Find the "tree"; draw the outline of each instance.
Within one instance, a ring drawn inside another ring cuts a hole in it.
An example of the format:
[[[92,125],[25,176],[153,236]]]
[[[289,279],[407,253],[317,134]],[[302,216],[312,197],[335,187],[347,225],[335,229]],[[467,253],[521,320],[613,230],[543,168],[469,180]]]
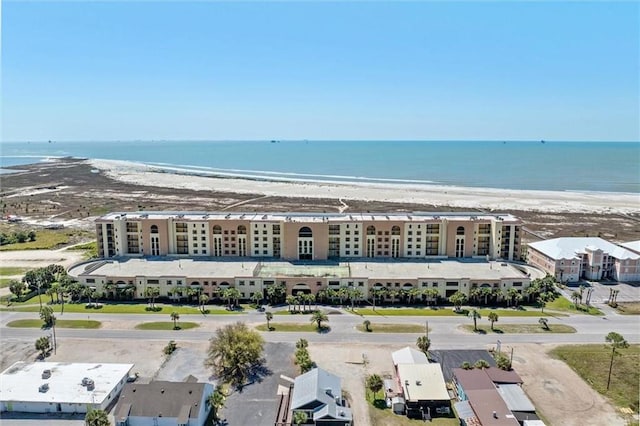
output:
[[[199,297],[200,307],[201,305],[201,311],[204,312],[205,310],[205,306],[208,302],[209,300],[209,296],[205,294],[201,294]]]
[[[628,348],[629,344],[622,335],[616,332],[609,332],[605,338],[605,340],[610,346],[612,350],[611,360],[610,365],[608,376],[607,385],[607,390],[609,390],[610,386],[614,357],[617,349],[621,349]]]
[[[308,341],[305,339],[300,338],[296,343],[296,348],[298,349],[303,348],[307,348],[308,346]]]
[[[233,309],[237,304],[237,302],[241,295],[238,289],[231,287],[222,291],[222,298],[226,300],[229,309]]]
[[[579,302],[578,301],[582,299],[581,293],[577,291],[573,291],[571,294],[571,298],[573,301],[576,308],[577,310]]]
[[[45,359],[46,355],[50,349],[51,347],[51,343],[49,338],[45,336],[42,336],[36,340],[35,345],[36,350],[40,351],[41,353],[41,359]]]
[[[365,329],[365,331],[370,332],[371,330],[370,328],[371,324],[370,320],[364,320],[363,323],[363,325]]]
[[[490,312],[488,315],[488,319],[491,323],[491,329],[493,332],[494,328],[494,323],[498,321],[499,317],[499,315],[495,312]]]
[[[85,417],[85,426],[110,426],[111,424],[109,420],[106,412],[102,410],[92,410],[88,411]]]
[[[27,287],[26,284],[20,281],[16,280],[11,280],[9,283],[9,288],[10,292],[16,296],[18,298],[22,296]]]
[[[227,325],[217,330],[215,336],[210,339],[208,353],[205,363],[223,383],[230,383],[238,388],[249,379],[254,369],[262,364],[262,358],[264,341],[258,332],[249,329],[245,323],[239,322]]]
[[[486,360],[482,359],[478,360],[477,360],[474,365],[474,368],[481,369],[489,368],[490,366],[490,365]]]
[[[539,323],[544,329],[549,330],[548,321],[548,319],[543,317],[540,317],[538,321]]]
[[[265,314],[266,319],[267,323],[267,329],[271,331],[270,322],[273,318],[273,313],[269,311],[266,311]]]
[[[210,394],[207,400],[208,404],[212,407],[212,416],[215,423],[219,420],[219,411],[224,407],[225,401],[227,395],[222,386],[216,386],[214,392]]]
[[[295,353],[295,358],[294,363],[300,367],[300,373],[303,374],[309,371],[315,367],[315,363],[311,360],[310,355],[306,347],[298,348]]]
[[[538,304],[541,308],[541,312],[543,313],[547,302],[547,300],[544,292],[537,298],[537,302]]]
[[[457,313],[462,305],[462,304],[466,303],[467,299],[466,295],[460,291],[456,291],[454,294],[449,297],[449,301],[454,304],[455,310]]]
[[[466,361],[461,364],[461,368],[466,370],[470,370],[474,368],[472,364],[469,362]]]
[[[417,339],[416,344],[419,349],[426,355],[428,356],[428,353],[431,343],[429,338],[425,336],[419,336]]]
[[[293,306],[297,303],[297,298],[294,296],[291,295],[286,297],[286,302],[288,306],[288,311],[290,312],[292,311],[291,308]]]
[[[322,311],[318,310],[319,311],[314,311],[310,320],[310,322],[314,323],[315,322],[316,323],[319,330],[323,328],[322,325],[323,322],[328,322],[329,320],[327,314]]]
[[[41,319],[45,324],[46,327],[51,327],[54,319],[53,310],[53,308],[49,306],[43,306],[40,310],[40,314],[39,314]]]
[[[367,377],[366,382],[366,386],[374,395],[374,399],[376,396],[377,392],[379,392],[383,387],[383,382],[382,378],[378,375],[376,374],[372,374]]]
[[[145,290],[145,297],[149,298],[149,302],[150,306],[151,309],[155,309],[155,299],[160,296],[160,291],[158,287],[147,287]]]
[[[177,322],[179,320],[180,316],[178,312],[174,311],[172,312],[171,312],[170,316],[174,323],[174,330],[176,330],[178,329]]]
[[[478,331],[477,326],[477,320],[480,319],[481,319],[481,315],[479,311],[475,309],[474,309],[468,314],[469,318],[472,318],[474,323],[474,331]]]
[[[262,298],[262,294],[259,292],[255,292],[251,295],[251,299],[255,306],[257,307],[261,304]]]
[[[296,426],[299,426],[306,423],[308,419],[308,415],[303,411],[295,411],[293,414],[293,421]]]

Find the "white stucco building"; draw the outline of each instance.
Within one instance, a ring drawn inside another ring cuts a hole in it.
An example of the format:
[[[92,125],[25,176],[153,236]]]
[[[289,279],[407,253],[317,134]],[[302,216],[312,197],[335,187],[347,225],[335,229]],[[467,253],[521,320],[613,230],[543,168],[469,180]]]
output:
[[[0,411],[42,413],[84,413],[93,409],[104,409],[117,398],[128,377],[133,364],[89,363],[71,363],[41,362],[33,363],[17,362],[0,374]]]

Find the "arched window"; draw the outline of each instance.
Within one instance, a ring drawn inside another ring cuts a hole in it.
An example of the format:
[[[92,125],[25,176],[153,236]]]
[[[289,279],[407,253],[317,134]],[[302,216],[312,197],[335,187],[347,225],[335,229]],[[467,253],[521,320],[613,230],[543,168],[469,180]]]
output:
[[[245,235],[247,233],[246,230],[246,226],[242,225],[239,225],[237,229],[237,234],[240,235]]]
[[[367,229],[367,235],[376,235],[376,228],[373,226],[368,226]]]
[[[150,232],[153,234],[157,234],[158,232],[158,226],[156,225],[152,225],[150,228]]]
[[[400,227],[396,225],[397,226],[393,226],[392,229],[391,234],[394,235],[400,235]]]
[[[312,230],[308,227],[301,227],[299,231],[299,237],[306,237],[308,238],[313,236],[312,234]]]
[[[459,235],[464,235],[464,228],[463,226],[459,226],[457,229],[457,230],[456,234]]]
[[[221,226],[217,225],[216,224],[213,228],[213,234],[222,234],[222,231]]]

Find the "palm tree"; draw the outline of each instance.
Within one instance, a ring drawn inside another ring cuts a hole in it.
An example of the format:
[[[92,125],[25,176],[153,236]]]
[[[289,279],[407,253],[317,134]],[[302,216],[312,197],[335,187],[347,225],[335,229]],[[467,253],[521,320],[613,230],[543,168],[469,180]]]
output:
[[[308,341],[305,339],[300,338],[296,343],[296,348],[298,349],[307,348],[308,346]]]
[[[488,299],[493,293],[492,288],[486,287],[485,287],[481,289],[481,296],[484,297],[484,304],[485,306],[488,305]]]
[[[270,322],[273,318],[273,313],[269,311],[266,311],[265,314],[266,319],[267,323],[267,329],[271,331]]]
[[[612,352],[607,384],[607,390],[609,390],[610,386],[612,370],[613,366],[613,362],[616,351],[616,349],[621,349],[628,348],[629,344],[622,335],[616,332],[609,332],[605,338],[605,341],[610,344],[611,349],[612,347]]]
[[[329,319],[326,313],[322,311],[318,310],[313,313],[310,322],[314,323],[314,321],[317,325],[318,330],[322,329],[322,323],[327,321],[328,323]]]
[[[286,302],[288,306],[288,311],[291,312],[291,307],[297,303],[297,298],[294,296],[291,295],[286,297]]]
[[[395,289],[391,289],[387,293],[391,300],[391,304],[394,305],[399,294],[399,291]]]
[[[469,293],[469,297],[474,304],[478,304],[478,302],[482,292],[480,288],[476,287],[475,287],[471,289]]]
[[[258,307],[260,304],[262,300],[262,294],[259,292],[254,292],[251,297],[251,299],[255,306]]]
[[[231,287],[226,289],[222,291],[222,296],[227,302],[229,309],[232,309],[232,307],[237,305],[237,302],[241,295],[238,289]]]
[[[51,346],[51,343],[48,337],[45,336],[41,336],[36,340],[35,345],[36,350],[40,351],[41,353],[41,358],[44,360]]]
[[[375,399],[377,392],[381,391],[382,389],[384,384],[382,379],[379,375],[375,374],[371,374],[373,375],[368,376],[366,380],[366,386],[373,394]]]
[[[490,366],[490,365],[486,360],[482,359],[479,360],[475,362],[477,363],[474,364],[474,368],[481,369],[489,368]]]
[[[106,412],[102,410],[92,410],[88,411],[85,417],[85,426],[110,426],[110,422]]]
[[[12,280],[9,282],[9,286],[10,292],[19,298],[23,294],[27,287],[26,284],[20,281],[16,280]]]
[[[520,294],[520,293],[516,288],[512,287],[510,287],[507,291],[507,300],[509,304],[514,303],[516,307],[517,305],[517,298]]]
[[[424,295],[428,302],[429,303],[433,303],[434,305],[438,298],[439,293],[437,289],[433,288],[428,288],[423,291]]]
[[[449,297],[449,301],[454,304],[455,310],[457,313],[460,309],[461,305],[465,303],[467,300],[467,296],[463,293],[460,291],[456,291],[454,294]]]
[[[544,311],[544,307],[546,306],[547,300],[545,293],[541,293],[539,297],[537,298],[537,302],[541,308],[541,313],[545,312]]]
[[[366,332],[370,332],[371,330],[370,328],[371,324],[370,320],[365,320],[363,321],[363,325],[364,327]]]
[[[466,361],[461,364],[461,368],[466,370],[470,370],[474,368],[472,364],[470,362]]]
[[[171,312],[170,316],[174,323],[174,330],[176,330],[178,329],[177,322],[179,320],[180,316],[178,312],[174,311],[172,312]]]
[[[45,323],[45,326],[50,327],[52,324],[54,316],[53,308],[49,306],[43,306],[43,307],[40,311],[40,316],[41,320]]]
[[[474,323],[474,331],[478,331],[477,326],[477,320],[480,319],[481,319],[481,315],[479,311],[475,309],[474,309],[469,312],[468,316],[473,319]]]
[[[199,302],[201,307],[201,311],[204,312],[205,310],[204,308],[206,304],[207,304],[209,300],[209,296],[205,294],[201,294],[199,297]]]
[[[571,298],[573,301],[576,308],[577,310],[578,306],[578,300],[581,300],[582,298],[581,294],[577,291],[573,291],[571,294]]]
[[[539,323],[544,329],[549,330],[548,321],[548,320],[549,319],[541,317],[543,318],[539,318]]]
[[[498,321],[499,317],[499,315],[495,312],[490,312],[488,315],[488,319],[491,323],[491,329],[493,332],[494,328],[494,323]]]
[[[155,287],[147,287],[145,291],[145,297],[149,298],[150,307],[151,309],[155,309],[155,300],[159,295],[159,288]]]
[[[210,394],[207,400],[208,404],[212,407],[212,415],[214,422],[217,422],[219,419],[218,415],[220,410],[224,407],[225,400],[226,398],[226,394],[221,386],[217,386],[214,391],[214,392]]]
[[[428,356],[428,352],[431,344],[430,339],[426,336],[419,336],[417,339],[416,344],[417,346],[424,354]]]

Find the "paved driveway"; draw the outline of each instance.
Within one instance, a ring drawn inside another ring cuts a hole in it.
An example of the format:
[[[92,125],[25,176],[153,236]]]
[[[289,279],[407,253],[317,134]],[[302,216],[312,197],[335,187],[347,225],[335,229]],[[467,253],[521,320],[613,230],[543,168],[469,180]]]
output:
[[[278,399],[276,394],[281,374],[292,378],[297,375],[297,369],[292,362],[292,358],[295,347],[292,343],[266,343],[264,352],[267,362],[266,366],[272,373],[264,377],[261,382],[252,384],[244,387],[241,392],[236,391],[227,398],[225,407],[222,411],[221,415],[229,425],[273,426],[276,415]]]

